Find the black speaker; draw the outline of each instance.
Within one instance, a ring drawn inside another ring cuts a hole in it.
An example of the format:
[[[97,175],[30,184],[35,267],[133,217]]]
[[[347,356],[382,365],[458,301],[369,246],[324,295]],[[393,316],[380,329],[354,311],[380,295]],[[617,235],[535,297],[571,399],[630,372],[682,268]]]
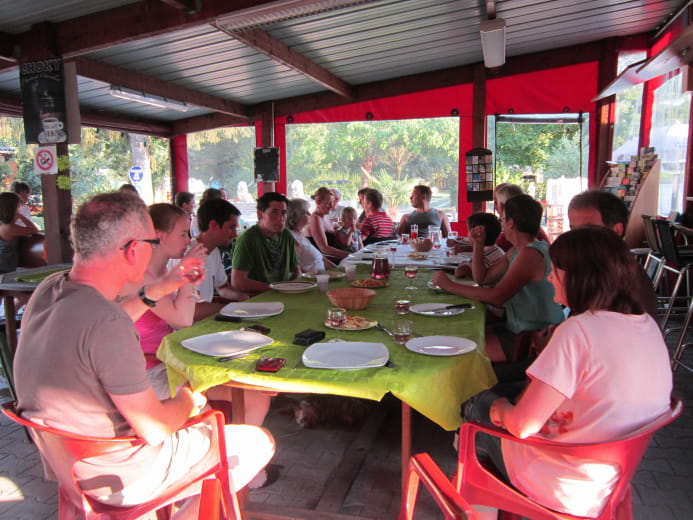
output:
[[[263,181],[279,181],[279,147],[268,147],[264,148],[260,147],[255,147],[255,170],[254,172],[256,181],[259,177]]]

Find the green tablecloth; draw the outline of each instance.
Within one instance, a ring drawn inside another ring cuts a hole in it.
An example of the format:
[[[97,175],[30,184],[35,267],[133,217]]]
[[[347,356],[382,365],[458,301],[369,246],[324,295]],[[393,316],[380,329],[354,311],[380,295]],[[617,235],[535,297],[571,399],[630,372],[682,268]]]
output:
[[[484,306],[475,301],[475,308],[457,316],[441,317],[422,316],[409,313],[406,317],[413,321],[413,330],[422,335],[448,335],[465,337],[476,341],[480,348],[468,354],[446,357],[429,356],[411,352],[378,329],[359,331],[335,331],[324,326],[326,309],[331,306],[326,295],[313,290],[302,294],[285,294],[269,291],[254,298],[257,302],[280,301],[286,306],[282,314],[260,320],[263,325],[270,328],[274,343],[244,358],[224,362],[184,349],[180,342],[187,338],[243,327],[244,323],[223,322],[208,318],[164,338],[157,355],[167,366],[171,386],[175,387],[187,379],[194,389],[203,391],[213,386],[233,381],[273,388],[279,391],[332,394],[379,400],[389,392],[448,431],[458,428],[460,423],[459,405],[472,395],[492,386],[496,380],[484,348]],[[381,342],[387,346],[394,366],[350,371],[325,370],[294,366],[305,348],[291,344],[294,334],[308,328],[326,330],[325,341],[337,338],[347,341]],[[407,295],[404,287],[409,284],[400,269],[392,274],[389,287],[376,289],[377,295],[367,309],[348,312],[377,320],[388,328],[396,318],[393,301]],[[450,294],[437,294],[425,287],[431,276],[431,271],[421,271],[416,280],[419,290],[414,293],[413,303],[437,302],[458,304],[463,299]],[[282,357],[287,360],[286,365],[276,373],[260,373],[253,371],[257,360],[263,356]],[[347,281],[330,282],[330,288],[349,286]],[[358,277],[365,277],[364,266],[359,266]]]

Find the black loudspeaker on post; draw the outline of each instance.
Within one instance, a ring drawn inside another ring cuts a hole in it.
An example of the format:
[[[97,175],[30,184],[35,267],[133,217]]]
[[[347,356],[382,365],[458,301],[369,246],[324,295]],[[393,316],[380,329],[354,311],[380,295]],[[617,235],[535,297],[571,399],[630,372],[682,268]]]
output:
[[[279,181],[279,147],[256,147],[254,155],[255,161],[255,179],[263,181]]]

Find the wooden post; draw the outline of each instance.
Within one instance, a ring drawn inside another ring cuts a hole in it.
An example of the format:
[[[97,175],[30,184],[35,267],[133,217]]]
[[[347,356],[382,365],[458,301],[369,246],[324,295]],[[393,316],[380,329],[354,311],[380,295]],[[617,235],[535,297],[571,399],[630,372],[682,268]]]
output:
[[[44,223],[46,239],[46,258],[49,265],[68,262],[72,261],[73,252],[70,242],[70,235],[69,224],[72,211],[72,201],[71,197],[68,146],[65,142],[56,145],[59,169],[59,173],[55,175],[42,175],[41,179],[44,207]]]
[[[262,128],[261,143],[262,147],[274,147],[274,112],[271,104],[267,104],[266,109],[262,111],[261,128]],[[276,181],[264,181],[259,186],[262,188],[258,194],[260,196],[265,193],[276,191]]]

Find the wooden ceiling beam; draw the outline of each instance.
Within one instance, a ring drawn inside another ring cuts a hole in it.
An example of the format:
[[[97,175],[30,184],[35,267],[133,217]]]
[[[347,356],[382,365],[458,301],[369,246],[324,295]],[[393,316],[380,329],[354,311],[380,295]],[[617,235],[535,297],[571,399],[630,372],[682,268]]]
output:
[[[198,13],[201,7],[202,0],[160,0],[164,3],[170,6],[183,11],[189,14],[193,14]]]
[[[247,109],[244,105],[195,90],[180,86],[102,62],[83,57],[76,57],[75,61],[78,75],[123,87],[164,97],[240,118],[247,119]]]
[[[279,62],[307,77],[333,92],[347,99],[353,99],[353,90],[350,85],[324,68],[262,30],[256,29],[234,32],[226,31],[222,25],[214,25],[220,30],[228,34],[239,41],[274,60]]]
[[[68,20],[55,24],[57,40],[60,44],[61,55],[66,58],[84,54],[116,45],[174,31],[211,23],[218,17],[258,6],[275,4],[280,2],[263,0],[204,0],[198,13],[189,14],[180,9],[175,9],[159,0],[145,0]]]
[[[473,68],[478,64],[470,64],[462,66],[354,86],[354,99],[348,100],[331,92],[326,92],[276,100],[274,106],[275,116],[283,116],[306,111],[324,109],[349,103],[367,101],[383,97],[414,93],[420,91],[446,87],[473,82]],[[599,60],[602,55],[602,42],[592,42],[587,44],[509,58],[504,65],[492,73],[487,70],[487,81],[495,78]],[[251,119],[257,120],[264,104],[249,107]]]
[[[19,51],[18,41],[16,37],[7,33],[0,31],[0,58],[7,61],[16,62]]]
[[[121,116],[103,111],[81,110],[81,126],[90,126],[108,130],[121,131],[166,138],[172,137],[172,128],[169,124],[156,123],[152,122],[126,118]]]
[[[181,135],[224,127],[247,123],[249,121],[223,114],[215,113],[201,116],[197,116],[177,121],[172,124],[172,135]]]

